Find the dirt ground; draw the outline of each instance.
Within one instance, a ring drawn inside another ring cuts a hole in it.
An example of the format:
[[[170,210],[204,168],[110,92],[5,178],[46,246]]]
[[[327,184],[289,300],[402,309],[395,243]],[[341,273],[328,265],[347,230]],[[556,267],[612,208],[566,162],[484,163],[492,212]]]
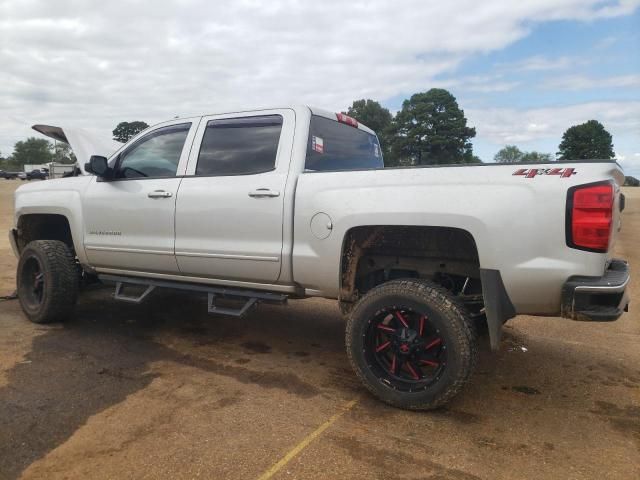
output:
[[[479,367],[470,385],[444,410],[427,413],[410,413],[385,406],[368,395],[349,368],[343,346],[343,322],[334,303],[320,300],[293,301],[288,307],[262,306],[242,320],[208,316],[204,298],[186,294],[156,295],[153,302],[137,306],[112,302],[109,290],[97,289],[81,297],[76,318],[64,325],[36,326],[25,320],[16,301],[0,302],[0,479],[45,479],[198,478],[217,479],[284,478],[517,479],[640,479],[640,287],[637,268],[633,269],[631,311],[615,323],[581,323],[555,318],[518,317],[505,326],[505,336],[499,353],[483,348]],[[13,291],[15,262],[5,235],[12,221],[12,193],[20,182],[0,180],[0,296]],[[624,190],[628,200],[616,254],[640,266],[640,188]]]

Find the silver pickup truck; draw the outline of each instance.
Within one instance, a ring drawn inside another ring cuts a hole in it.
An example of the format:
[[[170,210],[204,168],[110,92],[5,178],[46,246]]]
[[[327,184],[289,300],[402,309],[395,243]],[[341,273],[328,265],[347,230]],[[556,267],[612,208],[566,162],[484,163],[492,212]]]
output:
[[[517,314],[557,316],[578,320],[609,321],[617,319],[627,307],[628,264],[610,257],[625,201],[620,191],[624,173],[614,161],[596,161],[568,163],[385,168],[376,133],[350,117],[304,106],[237,112],[176,119],[150,127],[113,152],[103,140],[92,152],[90,140],[75,131],[45,126],[33,127],[61,141],[77,138],[76,156],[85,163],[76,176],[21,186],[15,195],[15,225],[9,236],[19,262],[17,276],[18,298],[27,317],[37,323],[60,321],[71,315],[82,283],[89,278],[115,283],[115,299],[140,303],[158,288],[176,288],[206,293],[210,312],[241,316],[259,302],[283,302],[290,298],[323,297],[337,300],[346,318],[346,349],[355,372],[372,393],[392,405],[412,409],[433,409],[452,399],[470,377],[477,359],[477,327],[486,328],[493,350],[499,347],[502,325]]]

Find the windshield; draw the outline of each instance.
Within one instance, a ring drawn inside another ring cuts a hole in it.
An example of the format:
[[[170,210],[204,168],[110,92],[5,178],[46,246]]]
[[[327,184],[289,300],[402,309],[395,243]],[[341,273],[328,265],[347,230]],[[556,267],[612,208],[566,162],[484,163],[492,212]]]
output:
[[[362,169],[378,169],[383,168],[383,160],[381,150],[376,136],[354,127],[321,116],[313,115],[311,121],[306,160],[305,169],[309,171],[328,171]]]

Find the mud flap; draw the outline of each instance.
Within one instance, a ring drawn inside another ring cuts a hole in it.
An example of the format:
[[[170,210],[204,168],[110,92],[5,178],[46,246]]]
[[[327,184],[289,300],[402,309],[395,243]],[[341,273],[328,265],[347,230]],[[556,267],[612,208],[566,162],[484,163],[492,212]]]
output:
[[[516,314],[515,309],[508,296],[498,270],[484,269],[480,269],[480,275],[482,286],[483,296],[490,340],[491,349],[495,351],[499,349],[502,331],[502,326],[508,319],[513,318]]]

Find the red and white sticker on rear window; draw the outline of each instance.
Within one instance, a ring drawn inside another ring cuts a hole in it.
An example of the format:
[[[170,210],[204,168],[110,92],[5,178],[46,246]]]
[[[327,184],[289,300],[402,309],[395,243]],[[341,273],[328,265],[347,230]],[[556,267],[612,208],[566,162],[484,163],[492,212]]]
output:
[[[570,167],[568,168],[556,168],[524,169],[520,169],[516,170],[513,174],[515,176],[523,176],[526,178],[534,178],[540,175],[556,175],[562,178],[568,178],[578,173],[575,169]]]
[[[324,143],[322,137],[312,136],[312,150],[316,152],[321,154],[324,153]]]

